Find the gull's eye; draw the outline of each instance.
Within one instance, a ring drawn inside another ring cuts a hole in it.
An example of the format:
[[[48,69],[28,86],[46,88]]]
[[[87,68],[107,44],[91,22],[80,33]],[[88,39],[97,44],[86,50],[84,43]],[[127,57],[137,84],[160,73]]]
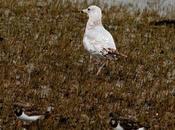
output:
[[[88,8],[88,11],[90,11],[90,8]]]

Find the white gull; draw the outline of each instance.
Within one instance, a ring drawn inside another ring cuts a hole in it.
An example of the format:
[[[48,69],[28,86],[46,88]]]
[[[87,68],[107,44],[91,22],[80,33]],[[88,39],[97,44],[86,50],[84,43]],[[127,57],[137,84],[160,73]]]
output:
[[[84,48],[93,56],[97,57],[104,58],[112,60],[112,59],[116,59],[116,56],[119,55],[126,57],[126,55],[119,53],[117,49],[113,38],[111,34],[103,27],[102,22],[102,12],[100,8],[94,5],[93,5],[81,11],[84,13],[87,13],[88,17],[89,17],[88,22],[87,22],[84,36],[83,41]],[[97,73],[97,75],[98,75],[103,67],[106,63],[106,61],[99,69]]]

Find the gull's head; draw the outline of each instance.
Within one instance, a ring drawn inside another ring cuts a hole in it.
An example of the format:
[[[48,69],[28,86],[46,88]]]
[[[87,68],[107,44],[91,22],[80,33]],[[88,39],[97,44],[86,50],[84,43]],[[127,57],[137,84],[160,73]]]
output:
[[[83,9],[82,12],[87,14],[88,15],[90,20],[94,21],[99,20],[101,20],[102,16],[102,12],[100,8],[98,6],[92,5],[87,8],[88,9]]]

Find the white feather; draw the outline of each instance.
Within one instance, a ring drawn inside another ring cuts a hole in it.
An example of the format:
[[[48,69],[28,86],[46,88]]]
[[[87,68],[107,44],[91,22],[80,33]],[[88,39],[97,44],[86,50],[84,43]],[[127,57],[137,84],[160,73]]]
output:
[[[120,124],[119,122],[116,128],[113,129],[116,130],[124,130],[124,129]]]
[[[137,129],[139,130],[145,130],[145,128],[143,127],[141,128]]]
[[[25,121],[35,121],[41,118],[42,116],[43,115],[39,115],[29,116],[27,115],[23,112],[21,116],[18,117],[18,119]]]

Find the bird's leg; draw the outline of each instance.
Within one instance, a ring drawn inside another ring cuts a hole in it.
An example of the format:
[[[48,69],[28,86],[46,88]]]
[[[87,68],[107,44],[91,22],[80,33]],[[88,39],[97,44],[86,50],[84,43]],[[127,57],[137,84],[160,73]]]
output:
[[[93,58],[90,54],[89,61],[90,65],[91,64],[93,59]]]
[[[91,71],[93,71],[94,67],[92,63],[93,62],[93,58],[90,54],[89,60],[88,69],[89,73]]]
[[[108,64],[108,60],[107,62],[105,61],[99,68],[96,74],[98,76],[100,73],[103,67],[107,64]]]

